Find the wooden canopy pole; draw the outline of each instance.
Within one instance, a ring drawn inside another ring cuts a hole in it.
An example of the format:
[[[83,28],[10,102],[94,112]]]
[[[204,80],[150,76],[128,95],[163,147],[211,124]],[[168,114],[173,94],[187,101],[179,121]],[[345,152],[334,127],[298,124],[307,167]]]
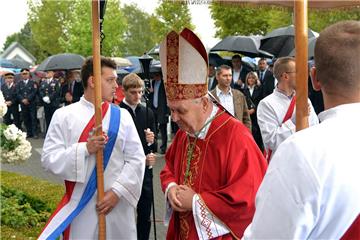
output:
[[[309,126],[308,121],[308,62],[307,64],[308,56],[308,0],[294,0],[295,4],[294,6],[295,22],[295,30],[296,66],[296,131],[299,131],[308,127]]]
[[[102,133],[102,110],[101,105],[102,101],[101,88],[101,72],[100,39],[99,0],[92,0],[92,25],[93,33],[92,31],[93,43],[93,73],[95,89],[95,101],[94,105],[95,109],[95,127],[100,126],[96,133],[96,136],[100,136]],[[104,197],[104,184],[103,161],[103,151],[99,150],[96,154],[96,161],[97,183],[97,199],[99,203]],[[99,221],[98,232],[98,240],[106,240],[106,223],[104,214],[98,214]]]

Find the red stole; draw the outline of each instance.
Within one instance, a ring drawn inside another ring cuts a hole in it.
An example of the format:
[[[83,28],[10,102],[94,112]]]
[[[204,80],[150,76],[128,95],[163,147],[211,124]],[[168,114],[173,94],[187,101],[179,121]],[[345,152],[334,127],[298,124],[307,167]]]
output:
[[[295,95],[292,99],[288,109],[286,113],[282,122],[283,123],[284,123],[290,119],[292,115],[296,105],[296,97]],[[268,163],[270,162],[272,154],[272,150],[270,149],[266,150],[268,151],[265,150],[265,158],[266,158]]]
[[[50,217],[47,222],[47,223],[43,229],[44,230],[48,224],[56,214],[59,211],[70,201],[76,182],[66,181],[65,179],[65,187],[66,191],[62,199],[59,203],[56,209],[52,215]],[[94,128],[95,122],[95,115],[94,115],[87,124],[79,138],[79,143],[82,142],[87,142],[87,140],[89,136],[90,131]],[[109,103],[105,101],[102,105],[102,120],[106,114],[109,107]],[[70,232],[70,226],[64,231],[63,236],[64,234],[63,238],[66,240],[70,239],[69,238]]]
[[[360,238],[360,215],[358,215],[354,222],[352,224],[346,232],[342,237],[341,240],[359,240]]]
[[[241,238],[246,228],[252,220],[253,215],[255,211],[255,195],[257,190],[266,171],[266,162],[247,128],[237,120],[232,118],[229,114],[225,113],[215,118],[211,124],[209,130],[205,139],[197,139],[190,166],[190,171],[187,185],[191,187],[203,200],[208,210],[223,222],[231,232],[231,233],[218,238],[223,239]],[[183,185],[186,168],[187,158],[187,153],[189,145],[185,132],[179,130],[165,157],[166,164],[160,175],[163,191],[171,181]],[[168,230],[167,239],[181,240],[184,239],[198,239],[192,211],[183,213],[174,212],[170,221]],[[191,143],[196,139],[190,138]],[[218,113],[222,113],[220,109]]]

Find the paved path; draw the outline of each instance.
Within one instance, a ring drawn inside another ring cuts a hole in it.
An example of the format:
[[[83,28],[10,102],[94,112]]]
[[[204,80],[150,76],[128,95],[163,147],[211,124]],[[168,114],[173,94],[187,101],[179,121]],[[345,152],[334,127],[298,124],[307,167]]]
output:
[[[45,180],[50,182],[62,184],[62,180],[56,176],[50,173],[45,171],[41,166],[40,159],[44,139],[29,139],[33,148],[32,151],[32,155],[28,161],[24,164],[16,165],[2,164],[1,169],[6,171],[19,173],[25,175],[31,176]],[[159,173],[164,165],[164,159],[163,155],[159,155],[157,162],[157,164],[154,168],[154,186],[156,218],[157,239],[165,239],[166,233],[166,229],[163,225],[162,220],[164,212],[164,199],[163,194],[161,190],[159,177]],[[153,232],[150,233],[150,239],[154,239]],[[153,231],[153,226],[151,230]]]

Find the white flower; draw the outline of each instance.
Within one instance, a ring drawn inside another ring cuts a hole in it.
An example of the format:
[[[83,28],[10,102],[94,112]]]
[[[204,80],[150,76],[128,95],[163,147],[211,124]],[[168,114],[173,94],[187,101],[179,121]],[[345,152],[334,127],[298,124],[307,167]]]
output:
[[[18,133],[19,129],[13,124],[12,124],[8,126],[4,132],[4,135],[6,139],[12,141],[16,141],[18,138]]]

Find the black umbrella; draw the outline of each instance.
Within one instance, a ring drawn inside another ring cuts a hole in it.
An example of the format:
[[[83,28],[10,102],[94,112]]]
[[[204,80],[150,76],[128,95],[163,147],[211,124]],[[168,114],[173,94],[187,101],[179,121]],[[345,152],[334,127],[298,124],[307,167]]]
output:
[[[250,57],[265,57],[272,58],[273,56],[263,51],[259,50],[260,42],[260,37],[254,36],[228,36],[217,44],[210,50],[211,52],[218,51],[226,51],[243,54],[244,55]]]
[[[64,54],[59,54],[51,56],[46,59],[40,64],[36,70],[37,71],[60,70],[67,70],[80,69],[82,66],[84,62],[85,58],[80,55],[76,54],[66,53],[62,53]]]
[[[295,42],[294,38],[295,34],[295,29],[293,25],[276,29],[269,33],[261,39],[260,44],[260,50],[262,50],[272,54],[276,57],[278,57],[289,56],[290,52],[295,48]],[[317,37],[318,33],[315,32],[310,29],[308,31],[308,37],[310,38]]]
[[[310,59],[314,58],[314,51],[317,38],[318,37],[315,37],[308,40],[308,59]],[[293,58],[296,54],[296,49],[294,48],[289,55],[289,56],[293,56]]]
[[[227,60],[223,59],[219,54],[215,53],[209,53],[209,64],[210,64],[216,67],[222,65],[222,64],[226,64]]]

